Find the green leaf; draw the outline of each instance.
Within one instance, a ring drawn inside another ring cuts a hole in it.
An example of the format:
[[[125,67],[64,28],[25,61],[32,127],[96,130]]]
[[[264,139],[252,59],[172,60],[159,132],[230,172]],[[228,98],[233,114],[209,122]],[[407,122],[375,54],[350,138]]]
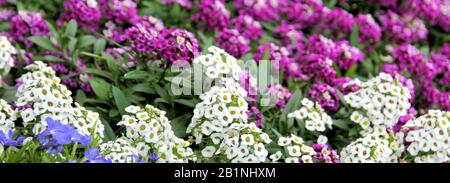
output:
[[[116,138],[116,136],[114,132],[109,123],[104,120],[102,120],[102,122],[104,126],[104,139],[102,140],[107,141],[115,140]]]
[[[64,34],[69,37],[74,37],[76,35],[78,28],[77,22],[73,19],[71,20],[70,20],[66,27],[65,32]]]
[[[131,90],[137,92],[145,93],[150,94],[155,94],[155,91],[153,87],[148,83],[139,83],[141,84],[137,84],[131,87]]]
[[[168,102],[172,101],[169,99],[171,99],[169,93],[166,91],[168,90],[166,90],[157,84],[155,83],[154,82],[153,86],[158,95],[164,99]]]
[[[173,119],[171,123],[172,127],[173,130],[176,136],[181,138],[186,137],[186,132],[187,126],[190,121],[191,117],[191,114],[188,113],[177,117]]]
[[[129,100],[127,98],[123,92],[118,88],[114,86],[112,86],[112,90],[115,102],[116,102],[116,105],[119,111],[122,115],[125,114],[126,114],[125,108],[129,106],[130,104]]]
[[[59,35],[57,30],[53,24],[49,22],[46,22],[49,29],[52,34],[53,37],[58,38]]]
[[[94,54],[100,55],[105,50],[106,44],[106,40],[102,38],[101,38],[97,40],[96,41],[94,45]]]
[[[346,71],[345,76],[346,77],[353,77],[356,73],[358,65],[359,64],[354,64],[353,66]]]
[[[352,31],[350,37],[350,41],[351,45],[356,46],[360,45],[359,44],[359,26],[356,24],[354,24],[352,28]]]
[[[68,44],[68,48],[70,52],[74,52],[75,49],[78,41],[76,38],[70,38],[70,40]]]
[[[84,69],[83,72],[88,74],[92,74],[102,76],[111,80],[113,80],[113,78],[112,74],[106,71],[99,70],[94,68],[87,68],[89,69]]]
[[[112,73],[114,80],[114,81],[118,81],[118,80],[120,76],[120,67],[116,62],[112,56],[104,52],[102,53],[102,57],[106,60],[108,68]]]
[[[106,100],[111,97],[111,84],[100,78],[93,77],[88,80],[90,84],[98,98]]]
[[[34,43],[40,47],[41,47],[47,50],[57,51],[57,50],[53,45],[49,38],[48,37],[32,36],[27,39],[31,40]]]
[[[47,55],[41,58],[41,59],[45,61],[56,62],[61,62],[65,61],[61,58],[51,55]]]
[[[333,125],[337,127],[345,130],[349,130],[348,122],[346,120],[340,119],[335,119],[337,120],[333,120]]]
[[[141,80],[146,78],[149,77],[149,73],[145,72],[147,71],[136,70],[132,70],[134,71],[127,72],[124,76],[125,79],[128,79]]]
[[[175,103],[177,103],[187,106],[194,108],[196,104],[194,101],[195,100],[188,99],[190,100],[186,99],[179,99],[175,100]]]
[[[83,90],[79,89],[80,90],[77,90],[75,98],[75,101],[81,105],[84,105],[84,103],[87,97],[86,96],[86,95]]]
[[[95,43],[96,43],[96,38],[94,36],[90,35],[85,35],[81,37],[80,36],[77,47],[78,49],[82,49],[83,48],[91,45]]]

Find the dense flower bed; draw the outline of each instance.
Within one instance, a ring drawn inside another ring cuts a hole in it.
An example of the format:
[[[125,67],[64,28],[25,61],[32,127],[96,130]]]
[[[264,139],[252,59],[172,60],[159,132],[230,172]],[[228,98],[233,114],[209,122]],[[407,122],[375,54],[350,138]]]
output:
[[[50,2],[13,0],[0,2],[0,163],[21,162],[131,163],[278,162],[294,163],[427,162],[450,162],[450,0],[260,0],[156,0],[152,1],[118,0],[56,0]]]

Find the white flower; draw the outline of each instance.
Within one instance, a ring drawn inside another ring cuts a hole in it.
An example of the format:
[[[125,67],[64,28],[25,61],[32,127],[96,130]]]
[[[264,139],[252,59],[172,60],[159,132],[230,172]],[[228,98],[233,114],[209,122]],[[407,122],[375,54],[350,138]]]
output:
[[[208,146],[204,148],[201,152],[203,157],[209,158],[213,156],[216,150],[217,149],[213,146]]]
[[[293,146],[288,146],[287,149],[290,156],[297,157],[301,156],[301,151],[299,146],[295,145]]]
[[[136,106],[131,106],[127,107],[133,116],[125,115],[122,117],[122,121],[117,124],[125,126],[127,132],[123,138],[133,141],[132,145],[138,149],[143,147],[142,143],[149,148],[143,155],[142,150],[140,154],[143,157],[148,157],[152,152],[163,158],[159,158],[156,162],[161,163],[167,162],[174,163],[179,163],[186,162],[196,157],[194,157],[191,149],[187,147],[190,143],[175,136],[174,132],[172,130],[170,122],[165,116],[165,112],[158,109],[150,105],[147,105],[143,108]]]
[[[241,136],[241,140],[243,145],[249,145],[247,146],[252,145],[254,144],[254,139],[253,135],[249,134],[246,134]]]
[[[270,159],[274,162],[278,161],[282,156],[282,155],[281,151],[277,151],[276,153],[269,156]]]
[[[131,106],[126,107],[125,110],[126,112],[134,114],[138,112],[140,109],[139,107],[131,105]]]
[[[17,54],[17,51],[14,46],[11,45],[11,44],[5,36],[0,36],[0,74],[2,73],[1,70],[2,71],[6,72],[2,74],[4,74],[8,73],[10,69],[10,68],[14,66],[14,62],[13,55]]]
[[[194,59],[194,64],[201,64],[206,71],[206,76],[211,79],[218,79],[220,80],[226,78],[230,78],[238,82],[240,74],[242,70],[237,63],[237,59],[227,53],[223,50],[214,46],[208,48],[209,53],[205,55],[201,55]]]
[[[110,141],[99,145],[99,150],[101,155],[105,156],[105,158],[109,159],[114,163],[137,163],[137,159],[139,152],[136,148],[132,147],[129,141],[125,138],[119,138],[114,141]]]
[[[368,134],[367,136],[358,139],[352,142],[342,150],[340,155],[341,157],[341,162],[346,163],[370,162],[385,163],[390,163],[397,162],[402,152],[402,149],[398,149],[393,150],[391,147],[399,146],[398,141],[392,139],[385,135]]]
[[[304,98],[301,102],[301,104],[308,108],[313,108],[314,107],[314,103],[306,98]]]
[[[278,140],[278,145],[281,146],[285,146],[291,144],[291,139],[289,138],[284,137],[280,137]]]
[[[322,135],[320,135],[317,140],[317,143],[320,144],[327,144],[328,140],[328,138],[326,136]]]
[[[345,95],[344,99],[349,105],[358,110],[353,112],[350,118],[353,122],[358,123],[364,130],[359,133],[363,134],[369,131],[373,131],[373,129],[380,126],[390,128],[396,124],[401,116],[406,114],[410,106],[409,100],[411,97],[408,88],[402,86],[401,83],[393,79],[389,74],[381,73],[376,77],[371,79],[366,82],[360,84],[361,88],[358,91]]]
[[[413,157],[415,162],[419,163],[420,162],[436,163],[447,162],[450,160],[450,148],[449,144],[450,138],[449,131],[450,133],[450,127],[446,124],[450,117],[450,112],[446,111],[445,112],[436,110],[429,110],[428,113],[412,121],[410,121],[404,126],[404,130],[408,132],[405,139],[410,144],[406,149],[409,155]]]
[[[305,124],[306,129],[310,131],[318,131],[322,132],[326,130],[326,128],[332,129],[332,125],[333,123],[330,116],[329,117],[316,101],[315,105],[311,100],[305,98],[301,101],[304,106],[302,108],[298,110],[288,114],[288,118],[295,118],[298,120],[303,120]]]
[[[291,158],[286,158],[285,161],[285,163],[299,163],[300,162],[299,158],[293,158],[289,157]]]

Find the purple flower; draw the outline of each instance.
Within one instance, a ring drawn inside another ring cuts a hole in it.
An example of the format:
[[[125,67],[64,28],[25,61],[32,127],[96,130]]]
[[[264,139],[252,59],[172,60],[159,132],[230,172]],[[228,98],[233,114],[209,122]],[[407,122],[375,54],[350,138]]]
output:
[[[322,55],[332,60],[335,60],[338,56],[340,54],[340,50],[338,49],[338,45],[332,40],[325,37],[319,34],[314,34],[309,37],[306,45],[305,46],[306,51],[302,53],[307,57],[311,54],[317,54]],[[298,56],[296,57],[301,57],[299,56]]]
[[[450,6],[450,1],[446,0],[407,0],[405,4],[406,6],[404,9],[414,13],[415,14],[422,17],[426,20],[432,25],[438,25],[442,27],[445,31],[450,31],[450,15],[448,12],[448,10]]]
[[[247,96],[251,99],[247,100],[248,104],[252,106],[256,105],[257,99],[257,95],[258,89],[256,85],[257,84],[256,81],[251,75],[249,71],[242,71],[240,75],[239,82],[240,86],[246,90],[247,92]]]
[[[333,112],[338,110],[340,106],[339,99],[340,99],[337,93],[337,90],[329,85],[324,83],[314,83],[310,91],[309,92],[309,96],[313,99],[317,101],[322,108],[329,112]]]
[[[276,101],[275,106],[281,108],[281,111],[284,111],[286,104],[289,100],[291,96],[292,95],[288,89],[279,84],[271,85],[270,83],[267,87],[267,93],[271,98],[272,99]]]
[[[365,44],[369,47],[369,50],[377,43],[380,41],[382,34],[381,28],[380,27],[373,18],[372,15],[368,14],[359,14],[356,19],[356,21],[359,27],[359,42]]]
[[[323,18],[320,26],[322,30],[327,29],[333,32],[334,34],[337,38],[344,37],[345,37],[352,32],[352,28],[354,23],[355,23],[355,19],[352,14],[340,8],[335,8],[331,10],[326,9],[324,12]]]
[[[332,66],[333,62],[332,60],[325,56],[316,54],[312,54],[307,56],[307,57],[302,63],[301,67],[302,71],[306,76],[308,80],[316,81],[320,81],[320,80],[327,83],[332,83],[336,77],[336,72]]]
[[[224,4],[224,0],[200,0],[198,5],[199,9],[196,13],[191,16],[191,19],[198,22],[203,22],[205,27],[208,29],[213,30],[213,29],[220,30],[227,27],[230,20],[230,12],[226,9]]]
[[[100,155],[98,149],[94,148],[90,148],[90,149],[85,150],[85,156],[87,159],[87,163],[112,163],[112,160]]]
[[[257,48],[257,52],[254,56],[254,59],[257,61],[264,59],[264,56],[268,56],[267,60],[270,60],[277,69],[286,68],[284,67],[289,66],[293,59],[289,58],[289,54],[288,50],[284,47],[280,47],[274,44],[275,43],[268,42],[268,43],[261,45]]]
[[[420,64],[427,61],[426,60],[425,55],[422,53],[415,47],[411,45],[407,44],[403,44],[398,47],[393,49],[392,51],[392,55],[394,59],[394,60],[402,70],[402,71],[406,71],[410,73],[412,73],[421,72],[418,70]]]
[[[190,62],[198,55],[199,51],[199,45],[197,40],[192,33],[182,29],[172,28],[174,29],[166,29],[162,31],[161,36],[161,45],[160,50],[156,50],[157,52],[157,59],[163,59],[168,62],[173,63],[177,61],[181,61],[181,60]]]
[[[338,154],[337,154],[335,150],[334,150],[329,146],[325,144],[313,144],[312,147],[314,149],[315,153],[314,158],[315,162],[320,163],[340,163],[340,159]]]
[[[77,21],[78,25],[85,27],[90,31],[96,31],[98,28],[100,21],[101,17],[101,13],[99,9],[98,5],[96,1],[73,0],[68,0],[64,2],[64,9],[61,16],[58,20],[57,22],[58,26],[61,26],[72,19],[74,19]]]
[[[402,43],[406,43],[415,42],[426,39],[428,31],[425,25],[422,20],[418,18],[411,14],[398,15],[392,11],[388,11],[388,12],[380,15],[380,22],[382,23],[382,27],[383,33],[385,33],[388,37],[392,38],[394,42]]]
[[[159,158],[158,154],[154,153],[151,153],[148,158],[149,160],[153,161],[157,161]]]
[[[192,7],[192,4],[190,0],[161,0],[164,2],[162,3],[166,5],[171,4],[178,4],[183,7],[189,9],[193,8]]]
[[[333,85],[335,86],[345,95],[349,93],[358,91],[360,88],[360,86],[358,84],[354,83],[352,78],[344,77],[340,77],[342,78],[337,78],[333,80]]]
[[[262,37],[263,31],[263,30],[259,22],[253,19],[251,16],[247,15],[240,15],[238,16],[232,20],[232,25],[246,38],[250,40],[257,40]]]
[[[222,29],[224,30],[220,31],[219,35],[216,39],[216,43],[227,52],[233,56],[237,58],[240,58],[250,51],[249,42],[246,38],[241,35],[238,30],[234,29]]]
[[[11,10],[5,9],[0,9],[0,22],[3,22],[11,20],[11,19],[15,14],[15,12]]]
[[[111,20],[119,24],[126,22],[134,23],[134,22],[138,21],[139,18],[137,14],[137,7],[136,3],[132,0],[98,0],[99,3],[102,8],[102,12],[106,17],[109,20]]]
[[[30,36],[46,36],[50,34],[48,26],[44,19],[40,13],[26,12],[22,12],[12,17],[10,24],[8,35],[13,38],[14,41],[25,44],[26,48],[30,48],[33,44],[28,38]]]
[[[447,56],[443,54],[437,53],[430,53],[430,60],[428,61],[432,62],[435,67],[435,70],[437,74],[441,74],[443,76],[439,79],[438,83],[444,86],[450,86],[450,57]]]
[[[335,63],[341,68],[345,69],[349,69],[355,64],[358,62],[363,62],[364,60],[364,56],[362,52],[357,48],[352,46],[347,42],[349,41],[339,41],[336,46],[337,47],[335,51],[339,53],[335,59]]]
[[[292,1],[288,1],[287,5],[284,6],[282,11],[286,14],[288,20],[297,24],[301,26],[301,28],[307,28],[316,25],[322,18],[324,11],[324,7],[325,7],[321,1],[317,0],[296,0]]]
[[[298,26],[293,24],[290,24],[283,22],[274,30],[274,36],[280,40],[282,45],[291,45],[295,43],[296,44],[302,44],[303,42],[303,33],[300,31]]]
[[[259,126],[263,124],[264,120],[264,116],[256,106],[252,106],[248,112],[247,110],[247,115],[251,117],[253,117],[253,119],[252,123],[256,123],[254,124],[259,127]]]
[[[161,31],[165,29],[163,22],[159,19],[155,17],[151,16],[142,16],[138,18],[140,19],[133,25],[139,25],[143,26],[147,29],[155,30],[157,31]]]
[[[280,15],[279,15],[281,8],[285,2],[284,0],[279,0],[275,1],[271,0],[260,0],[256,1],[242,0],[236,0],[233,4],[236,9],[238,9],[240,14],[243,15],[247,15],[252,16],[255,20],[262,21],[272,22],[276,21],[280,19]]]
[[[137,25],[127,29],[126,32],[127,38],[131,43],[131,47],[139,53],[139,54],[144,55],[153,55],[155,50],[160,50],[163,46],[161,43],[159,34],[156,30],[148,28],[141,24]]]
[[[74,142],[80,143],[82,146],[86,146],[90,144],[92,139],[90,136],[85,136],[81,135],[78,131],[71,126],[67,124],[63,124],[58,120],[54,120],[49,117],[46,120],[48,128],[38,135],[38,138],[40,142],[49,152],[54,153],[61,151],[63,145],[70,144]]]
[[[448,111],[450,111],[450,92],[441,92],[439,96],[438,102],[443,110]]]
[[[22,136],[18,137],[15,141],[13,138],[13,131],[11,130],[10,129],[6,135],[3,130],[0,129],[0,143],[4,145],[2,146],[16,146],[20,144],[24,141],[25,138]]]

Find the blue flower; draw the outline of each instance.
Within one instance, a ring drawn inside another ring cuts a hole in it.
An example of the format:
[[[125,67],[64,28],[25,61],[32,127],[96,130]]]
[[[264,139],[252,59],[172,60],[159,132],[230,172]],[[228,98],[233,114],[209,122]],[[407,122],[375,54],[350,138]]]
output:
[[[5,146],[16,146],[20,144],[24,141],[25,138],[22,136],[18,137],[17,140],[13,140],[13,134],[12,130],[9,130],[7,136],[1,129],[0,131],[0,142]]]
[[[75,129],[69,125],[62,124],[59,120],[54,120],[49,117],[45,119],[48,125],[47,130],[43,131],[38,137],[40,143],[52,153],[60,152],[63,145],[72,144],[70,143],[76,142],[81,143],[82,146],[86,146],[90,144],[92,139],[90,136],[84,136]]]
[[[112,163],[111,159],[107,159],[106,157],[102,156],[99,155],[99,153],[98,149],[94,148],[90,148],[85,151],[85,155],[88,163]]]
[[[159,159],[158,155],[155,153],[151,153],[148,158],[150,159],[148,160],[157,161]]]

